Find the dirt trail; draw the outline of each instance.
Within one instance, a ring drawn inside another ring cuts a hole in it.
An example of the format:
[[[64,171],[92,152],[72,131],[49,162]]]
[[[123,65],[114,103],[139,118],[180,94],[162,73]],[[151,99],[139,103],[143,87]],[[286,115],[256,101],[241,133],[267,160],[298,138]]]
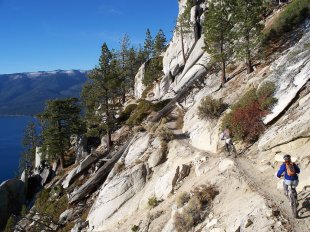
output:
[[[256,191],[265,198],[270,207],[276,207],[285,218],[289,221],[290,227],[289,229],[293,232],[306,232],[310,231],[310,216],[309,209],[304,209],[309,207],[309,201],[310,191],[303,190],[299,195],[299,205],[298,209],[299,213],[306,210],[308,215],[304,215],[299,217],[299,219],[295,219],[292,214],[288,199],[284,196],[283,192],[277,189],[277,181],[272,179],[269,175],[265,175],[258,171],[253,165],[251,161],[243,157],[238,157],[240,158],[235,159],[236,166],[251,188]]]

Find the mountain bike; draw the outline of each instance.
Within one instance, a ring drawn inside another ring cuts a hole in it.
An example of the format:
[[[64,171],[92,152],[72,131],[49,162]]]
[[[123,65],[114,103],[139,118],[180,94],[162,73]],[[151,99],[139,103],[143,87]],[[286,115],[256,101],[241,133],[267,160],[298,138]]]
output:
[[[298,218],[297,209],[298,200],[297,199],[297,193],[296,188],[293,184],[293,182],[292,180],[290,185],[288,185],[288,197],[290,201],[290,206],[291,204],[292,211],[294,218]]]
[[[235,157],[237,156],[237,152],[235,146],[233,144],[232,139],[229,139],[229,140],[227,143],[225,139],[225,150],[228,156],[232,156]]]

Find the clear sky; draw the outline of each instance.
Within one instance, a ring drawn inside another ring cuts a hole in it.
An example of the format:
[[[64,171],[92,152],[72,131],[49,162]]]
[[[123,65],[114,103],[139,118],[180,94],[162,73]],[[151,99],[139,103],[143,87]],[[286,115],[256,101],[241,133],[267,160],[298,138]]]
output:
[[[178,0],[172,0],[0,0],[0,74],[37,71],[47,71],[59,69],[82,69],[87,70],[92,68],[97,64],[100,53],[100,48],[103,42],[107,42],[109,48],[118,49],[120,39],[126,32],[129,36],[133,45],[143,44],[146,30],[149,27],[154,38],[159,28],[163,29],[168,40],[171,38],[178,10]]]

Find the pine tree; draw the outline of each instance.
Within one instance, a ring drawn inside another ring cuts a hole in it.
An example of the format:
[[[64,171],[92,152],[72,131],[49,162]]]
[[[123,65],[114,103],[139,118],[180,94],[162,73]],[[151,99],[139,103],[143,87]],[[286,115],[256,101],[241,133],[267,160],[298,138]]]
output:
[[[232,30],[233,26],[231,19],[233,3],[235,1],[227,0],[214,0],[209,3],[209,7],[204,23],[205,47],[206,51],[210,54],[212,58],[215,63],[220,63],[222,72],[222,86],[226,81],[226,65],[232,50],[233,36]]]
[[[144,44],[144,51],[146,55],[146,58],[147,60],[153,57],[154,55],[154,41],[153,41],[151,33],[149,27],[146,32],[146,36]]]
[[[184,12],[179,16],[175,30],[176,34],[180,36],[181,40],[181,44],[182,54],[184,64],[185,64],[187,59],[186,57],[184,43],[184,38],[187,34],[192,33],[194,33],[193,25],[191,21],[190,22],[190,17],[191,9],[194,5],[193,0],[187,0]]]
[[[75,134],[78,135],[84,133],[84,127],[80,115],[81,108],[78,104],[78,99],[74,98],[67,98],[69,99],[55,100],[48,100],[46,106],[43,112],[40,116],[44,123],[44,129],[42,132],[43,142],[42,149],[43,153],[47,154],[47,158],[50,160],[55,160],[59,159],[62,170],[64,167],[64,158],[65,154],[70,147],[70,137]]]
[[[39,137],[38,133],[36,129],[36,125],[34,122],[30,122],[26,127],[24,131],[24,135],[22,143],[23,149],[22,155],[20,159],[19,164],[20,172],[21,172],[26,169],[29,165],[33,165],[35,160],[36,145],[37,147],[39,143]]]
[[[131,47],[129,51],[128,58],[128,66],[130,82],[131,88],[133,92],[134,90],[135,76],[140,66],[137,56],[137,53],[133,46]]]
[[[119,54],[120,72],[121,86],[120,85],[122,92],[122,104],[124,104],[126,100],[126,94],[128,91],[131,85],[130,81],[131,81],[130,77],[129,76],[129,52],[130,40],[128,35],[126,33],[121,40],[120,44],[121,50],[120,48]]]
[[[91,131],[92,135],[98,137],[102,135],[105,130],[108,139],[107,143],[109,151],[112,143],[111,139],[111,135],[117,124],[115,116],[120,107],[117,101],[121,96],[122,93],[119,87],[121,85],[120,80],[120,66],[119,62],[116,58],[116,54],[108,49],[107,43],[103,43],[101,51],[101,55],[99,61],[99,66],[93,69],[88,76],[91,81],[86,84],[83,88],[82,96],[84,104],[86,107],[86,113],[88,124],[88,131]]]
[[[262,13],[264,10],[264,0],[235,0],[236,3],[234,7],[233,21],[235,26],[234,30],[236,38],[236,45],[235,50],[237,55],[241,60],[245,59],[247,69],[247,73],[251,73],[253,70],[252,62],[253,52],[259,43],[261,38],[263,26],[260,22],[262,19]]]
[[[167,41],[164,33],[162,29],[160,29],[157,34],[155,38],[154,45],[155,55],[157,56],[161,54],[165,49],[166,43]]]

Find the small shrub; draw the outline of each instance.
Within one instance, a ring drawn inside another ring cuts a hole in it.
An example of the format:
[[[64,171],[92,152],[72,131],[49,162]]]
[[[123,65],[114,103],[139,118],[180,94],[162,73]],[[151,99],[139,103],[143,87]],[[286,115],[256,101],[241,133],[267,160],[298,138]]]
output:
[[[65,194],[58,199],[52,200],[51,202],[50,197],[50,193],[51,189],[44,189],[43,191],[39,193],[38,197],[35,204],[36,208],[37,211],[41,214],[45,214],[49,216],[56,223],[59,219],[60,214],[64,212],[67,208],[68,204],[68,200],[66,194]]]
[[[5,232],[13,232],[16,224],[17,223],[16,216],[15,218],[12,214],[7,221],[4,231]]]
[[[222,128],[228,127],[235,139],[240,140],[247,142],[252,142],[256,141],[259,137],[265,130],[265,126],[263,122],[262,123],[262,118],[267,115],[271,107],[275,104],[277,100],[273,96],[275,89],[275,85],[270,82],[266,82],[257,90],[253,88],[246,93],[239,101],[232,106],[232,111],[223,118],[222,124]]]
[[[212,185],[202,185],[197,187],[191,192],[193,196],[196,196],[202,204],[210,203],[215,197],[218,193],[217,189]]]
[[[159,111],[168,104],[169,101],[170,103],[170,100],[165,100],[154,104],[149,101],[142,99],[139,102],[138,106],[136,107],[130,115],[129,119],[126,122],[126,124],[132,127],[135,126],[140,125],[144,119],[146,119],[149,114],[154,111]]]
[[[140,230],[139,226],[135,225],[133,225],[131,229],[132,232],[138,232]]]
[[[200,221],[201,221],[201,217],[200,214],[202,210],[202,205],[198,198],[194,196],[195,197],[192,197],[184,208],[182,213],[178,213],[178,211],[174,216],[174,223],[175,227],[178,232],[185,232],[190,231],[191,228]]]
[[[289,32],[290,31],[296,26],[297,26],[306,19],[309,15],[310,8],[309,4],[309,0],[295,0],[284,9],[274,21],[270,29],[265,34],[264,42],[266,43],[269,41],[282,37],[285,32]]]
[[[213,99],[212,97],[208,96],[202,100],[201,104],[198,108],[198,114],[200,118],[217,118],[226,110],[227,106],[228,105],[224,103],[222,99]]]
[[[182,192],[178,194],[176,198],[176,203],[178,208],[180,208],[184,206],[184,204],[188,202],[190,198],[190,197],[189,193],[185,192]]]
[[[193,196],[189,201],[184,209],[184,214],[188,214],[192,217],[194,222],[196,223],[196,222],[200,221],[200,213],[202,210],[202,204],[197,196]]]
[[[184,124],[184,113],[179,109],[176,111],[178,112],[178,116],[176,122],[176,129],[180,129],[179,130],[183,128]]]
[[[191,229],[194,225],[194,221],[192,217],[188,214],[187,214],[176,212],[174,215],[174,225],[176,229],[177,232],[187,232],[191,230]]]
[[[267,110],[271,108],[277,101],[277,99],[273,97],[273,95],[276,89],[276,87],[274,83],[269,81],[264,83],[263,83],[257,91],[258,100],[260,105],[260,108],[263,110]]]
[[[123,172],[121,171],[125,170],[125,163],[122,161],[120,161],[116,163],[114,169],[115,167],[115,172],[118,173]]]
[[[148,201],[148,206],[152,208],[156,207],[158,204],[159,203],[156,197],[154,196],[153,196],[149,198]]]
[[[131,104],[127,106],[124,110],[124,111],[121,112],[120,115],[118,119],[118,121],[123,122],[129,119],[130,116],[132,112],[136,109],[138,105],[136,104]]]
[[[127,125],[132,126],[140,125],[145,118],[151,113],[153,106],[154,105],[150,102],[145,100],[141,100],[136,108],[131,114],[129,118],[126,123]]]

